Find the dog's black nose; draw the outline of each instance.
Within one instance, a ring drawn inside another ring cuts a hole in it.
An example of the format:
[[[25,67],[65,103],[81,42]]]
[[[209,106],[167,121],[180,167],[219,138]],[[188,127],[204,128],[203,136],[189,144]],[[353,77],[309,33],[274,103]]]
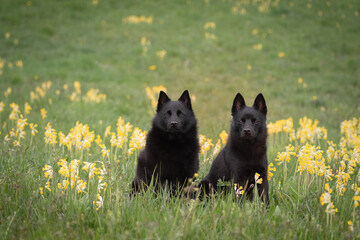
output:
[[[243,130],[244,134],[249,135],[250,135],[251,131],[250,129],[245,129]]]
[[[179,124],[178,123],[177,121],[172,121],[170,122],[171,126],[171,127],[175,127]]]

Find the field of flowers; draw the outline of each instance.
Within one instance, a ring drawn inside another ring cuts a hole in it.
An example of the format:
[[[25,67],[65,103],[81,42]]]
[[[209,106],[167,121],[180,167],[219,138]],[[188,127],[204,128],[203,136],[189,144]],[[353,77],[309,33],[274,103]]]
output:
[[[0,21],[3,27],[0,31],[0,54],[0,233],[3,239],[83,239],[87,238],[108,239],[348,239],[360,238],[360,82],[359,16],[360,4],[357,0],[337,1],[228,0],[180,1],[113,1],[91,0],[72,1],[8,0],[0,5]],[[137,156],[143,147],[154,115],[159,91],[166,91],[173,100],[185,89],[189,90],[199,124],[200,166],[198,177],[189,180],[188,187],[196,191],[197,184],[208,172],[212,162],[227,141],[232,99],[238,91],[243,94],[248,105],[258,92],[264,93],[269,110],[268,123],[268,169],[270,205],[265,207],[257,197],[253,202],[236,200],[242,190],[232,185],[235,191],[229,195],[215,194],[205,201],[186,196],[173,198],[165,191],[155,196],[151,190],[139,195],[130,195],[130,186],[135,174]]]

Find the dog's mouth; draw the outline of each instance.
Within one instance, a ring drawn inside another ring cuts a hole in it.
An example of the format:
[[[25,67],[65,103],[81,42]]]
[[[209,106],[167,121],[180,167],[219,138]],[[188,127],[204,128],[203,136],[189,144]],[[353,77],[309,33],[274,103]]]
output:
[[[167,132],[170,133],[174,134],[181,133],[181,130],[177,128],[171,128],[167,129]]]

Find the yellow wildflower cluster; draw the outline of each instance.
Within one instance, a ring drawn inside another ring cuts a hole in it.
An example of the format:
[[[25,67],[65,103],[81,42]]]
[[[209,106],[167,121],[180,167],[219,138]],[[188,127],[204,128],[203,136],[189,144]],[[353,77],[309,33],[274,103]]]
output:
[[[47,93],[51,87],[52,86],[52,82],[50,81],[44,81],[46,82],[42,82],[41,86],[37,86],[35,87],[35,91],[31,91],[30,94],[30,101],[33,102],[36,100],[38,100],[45,97]]]
[[[165,50],[160,50],[156,52],[156,56],[161,60],[163,60],[166,55],[167,51]]]
[[[271,123],[271,122],[267,124],[268,134],[270,135],[277,134],[281,132],[284,132],[290,134],[294,134],[295,130],[293,128],[293,120],[291,117],[287,119],[282,119],[275,122],[276,123]]]
[[[290,144],[287,147],[286,145],[286,150],[283,152],[278,152],[275,161],[278,162],[278,165],[289,163],[291,159],[291,156],[296,156],[295,147]]]
[[[291,118],[279,120],[274,123],[267,123],[268,132],[269,136],[283,132],[289,135],[289,141],[293,141],[297,139],[300,140],[300,143],[303,144],[307,142],[314,143],[316,140],[327,139],[327,130],[323,127],[318,126],[319,122],[318,120],[313,120],[306,117],[299,119],[299,127],[296,131],[293,127],[293,119]]]
[[[117,129],[116,133],[111,133],[111,141],[110,139],[111,145],[112,147],[116,146],[118,148],[122,148],[124,144],[128,142],[128,136],[131,131],[132,131],[132,127],[133,127],[129,122],[125,124],[125,122],[122,117],[119,117],[117,123]]]
[[[51,123],[50,125],[50,121],[45,128],[45,135],[44,139],[46,144],[55,145],[57,142],[57,137],[56,130],[52,128]]]
[[[226,144],[227,142],[228,136],[228,132],[227,134],[225,130],[223,130],[220,134],[219,136],[221,140],[222,145],[223,144]]]
[[[210,148],[214,146],[212,143],[212,139],[207,139],[205,135],[199,135],[200,151],[201,154],[205,154],[206,152],[210,150]]]
[[[129,16],[125,18],[123,18],[123,22],[125,23],[136,24],[143,23],[152,24],[153,20],[153,16],[146,17],[144,16],[138,16],[133,15]]]
[[[130,138],[129,148],[128,153],[129,155],[133,154],[135,150],[142,149],[144,146],[145,148],[146,138],[146,131],[142,131],[142,130],[136,127],[133,132]]]
[[[354,201],[354,206],[355,210],[359,205],[360,197],[360,187],[357,186],[357,184],[354,184],[354,191],[355,191],[353,199]]]
[[[24,111],[25,115],[29,115],[31,110],[32,110],[31,105],[30,107],[29,103],[25,102],[24,109]]]
[[[86,124],[85,125],[77,121],[75,127],[71,128],[68,134],[65,137],[65,133],[59,132],[59,136],[60,146],[66,146],[69,151],[71,151],[73,145],[77,150],[87,149],[86,148],[91,148],[91,145],[95,138],[95,134],[94,131],[89,131],[90,127]]]
[[[313,120],[306,117],[303,118],[299,120],[300,127],[297,131],[296,135],[297,139],[300,139],[300,142],[303,143],[310,141],[310,143],[314,143],[315,140],[323,139],[326,140],[327,138],[327,131],[324,127],[320,127],[318,126],[319,122],[318,120],[313,121]]]
[[[7,89],[4,93],[5,98],[9,98],[7,97],[11,94],[12,90],[10,87],[8,88]]]
[[[5,105],[3,101],[1,101],[0,104],[0,113],[4,111]]]
[[[319,176],[324,176],[326,180],[332,180],[332,176],[333,176],[330,166],[326,165],[325,163],[325,159],[323,155],[323,151],[318,147],[306,143],[306,145],[301,147],[299,151],[298,158],[298,166],[297,171],[301,173],[306,172],[310,174],[316,175]]]
[[[331,200],[331,196],[332,190],[329,186],[329,184],[325,184],[325,191],[320,197],[320,202],[321,206],[327,205],[325,211],[327,215],[327,224],[329,224],[329,215],[330,217],[334,215],[335,215],[335,213],[339,211],[337,210],[339,209],[335,208],[334,204]],[[330,222],[331,224],[331,221]]]
[[[342,141],[345,146],[345,144],[349,147],[360,147],[360,117],[358,118],[354,118],[350,120],[343,121],[341,124],[341,133],[343,136],[341,140],[341,143]]]
[[[204,25],[204,29],[206,30],[205,33],[205,38],[208,39],[213,39],[213,40],[217,38],[215,34],[211,31],[214,31],[216,27],[216,26],[215,22],[206,22]]]
[[[43,109],[40,109],[41,118],[44,119],[47,117],[47,112],[45,108],[41,108]]]
[[[147,37],[142,37],[140,42],[143,50],[143,55],[147,55],[146,54],[148,51],[148,47],[151,45],[151,41],[146,38]]]
[[[19,107],[20,106],[15,103],[11,103],[10,106],[10,107],[12,110],[9,116],[10,121],[11,120],[15,120],[18,119],[20,112]]]
[[[272,173],[276,171],[276,167],[274,167],[273,163],[270,163],[268,166],[268,180],[269,180],[275,175]]]
[[[74,159],[69,162],[64,159],[60,159],[57,163],[59,167],[58,171],[59,175],[55,179],[58,179],[57,189],[61,190],[62,195],[66,193],[68,189],[74,189],[76,193],[86,193],[85,191],[89,183],[86,181],[80,178],[80,170],[81,160]],[[107,172],[102,162],[98,162],[101,164],[101,167],[97,168],[95,163],[84,162],[81,169],[87,172],[87,177],[88,181],[97,175],[98,176],[97,183],[97,192],[106,191],[107,183],[103,181],[105,176]],[[54,174],[52,166],[46,164],[43,169],[44,175],[48,179],[44,187],[51,192],[50,179],[54,179],[53,175]],[[40,194],[43,195],[42,189]]]
[[[161,86],[146,87],[146,93],[151,102],[153,109],[155,109],[157,105],[157,101],[158,102],[156,97],[159,93],[161,91],[166,91],[166,88],[164,86],[160,85]]]
[[[102,93],[101,94],[99,89],[97,89],[91,88],[86,94],[83,98],[85,102],[93,102],[98,103],[107,101],[106,100],[106,95]]]
[[[243,15],[246,14],[247,10],[247,8],[254,6],[257,7],[257,11],[260,13],[266,13],[270,12],[272,8],[276,8],[279,6],[280,0],[239,0],[237,1],[236,1],[234,6],[232,7],[231,12],[234,14],[239,14]]]

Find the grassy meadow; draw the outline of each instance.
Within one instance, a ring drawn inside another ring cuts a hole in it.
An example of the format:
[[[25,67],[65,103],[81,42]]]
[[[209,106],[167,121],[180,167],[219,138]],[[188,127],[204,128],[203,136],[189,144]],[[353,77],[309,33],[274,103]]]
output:
[[[307,0],[302,1],[270,0],[187,0],[179,1],[53,0],[3,0],[0,5],[0,232],[2,239],[272,239],[360,239],[360,45],[360,2],[356,0],[335,1]],[[215,156],[225,144],[231,118],[230,109],[237,91],[243,94],[248,105],[252,105],[256,95],[262,91],[268,106],[268,144],[270,204],[264,207],[260,200],[239,202],[236,192],[228,195],[215,194],[207,201],[182,197],[170,197],[166,191],[155,197],[151,191],[133,197],[129,196],[130,184],[135,174],[137,156],[143,145],[155,111],[159,89],[165,90],[175,101],[185,89],[189,90],[198,122],[201,144],[199,177],[188,183],[193,188],[208,172]]]

